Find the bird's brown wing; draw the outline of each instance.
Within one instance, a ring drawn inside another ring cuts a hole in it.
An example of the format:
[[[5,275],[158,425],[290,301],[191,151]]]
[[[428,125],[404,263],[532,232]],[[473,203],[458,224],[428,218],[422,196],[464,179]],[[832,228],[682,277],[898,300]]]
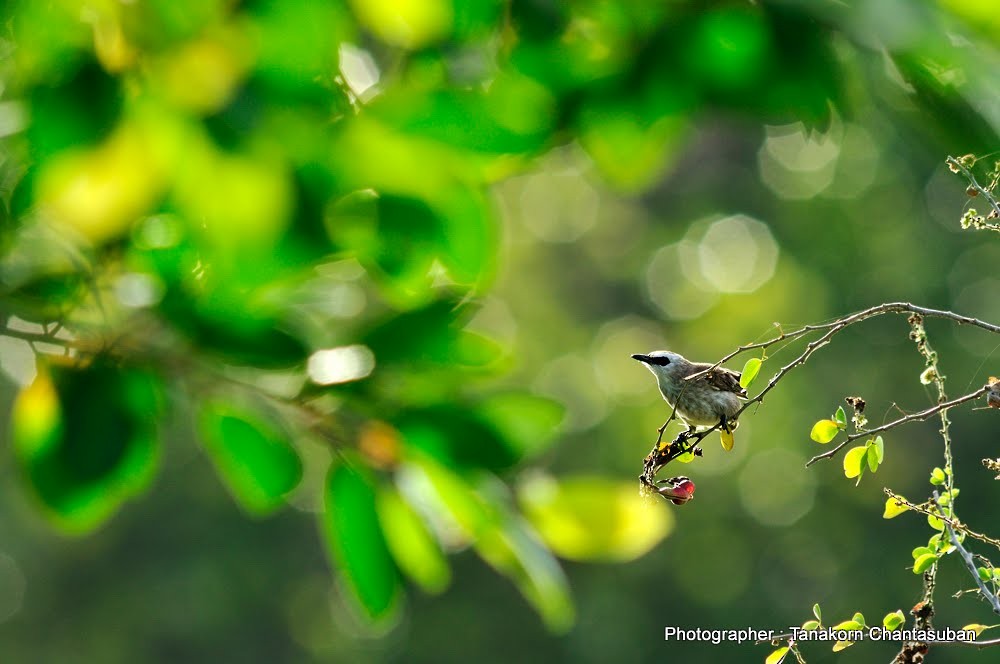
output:
[[[741,397],[747,397],[746,391],[740,384],[740,373],[721,367],[717,367],[709,372],[704,378],[715,390],[731,392]]]

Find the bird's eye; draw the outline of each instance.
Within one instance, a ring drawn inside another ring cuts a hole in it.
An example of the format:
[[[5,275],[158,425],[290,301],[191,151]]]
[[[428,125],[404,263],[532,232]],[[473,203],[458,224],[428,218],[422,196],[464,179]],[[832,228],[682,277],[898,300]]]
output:
[[[664,366],[669,365],[670,361],[669,357],[663,356],[659,356],[661,357],[656,357],[652,359],[653,363],[659,366]]]

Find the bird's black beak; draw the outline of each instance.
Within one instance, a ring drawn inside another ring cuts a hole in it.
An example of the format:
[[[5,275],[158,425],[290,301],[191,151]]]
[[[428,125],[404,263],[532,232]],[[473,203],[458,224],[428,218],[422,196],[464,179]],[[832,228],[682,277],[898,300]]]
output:
[[[640,354],[631,354],[631,358],[644,363],[649,363],[650,359],[648,355]]]

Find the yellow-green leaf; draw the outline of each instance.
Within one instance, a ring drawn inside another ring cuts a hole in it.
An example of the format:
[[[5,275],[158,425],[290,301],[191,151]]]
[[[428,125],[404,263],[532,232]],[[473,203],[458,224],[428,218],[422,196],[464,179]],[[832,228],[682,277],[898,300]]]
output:
[[[848,451],[844,458],[843,466],[846,477],[851,478],[859,477],[863,470],[862,466],[867,451],[865,447],[861,446],[857,446]]]
[[[883,618],[883,626],[890,631],[894,631],[902,626],[905,622],[905,616],[901,610],[897,610],[897,611],[889,613]]]
[[[846,631],[859,630],[864,627],[863,623],[856,620],[847,620],[835,625],[832,629],[836,631],[844,630]]]
[[[777,649],[770,653],[766,659],[764,664],[781,664],[784,660],[789,650],[788,645]]]
[[[813,427],[810,434],[811,439],[821,444],[825,444],[830,442],[836,437],[840,430],[839,424],[835,420],[824,419],[816,422]]]
[[[526,516],[553,552],[564,558],[581,561],[628,561],[643,555],[665,537],[673,527],[672,512],[657,504],[650,505],[628,482],[621,482],[596,476],[573,476],[556,479],[539,473],[519,485],[518,500]]]
[[[974,631],[977,637],[985,630],[994,628],[1000,625],[985,625],[973,623],[966,625],[961,628],[962,631]]]
[[[450,570],[445,557],[437,541],[419,515],[393,487],[385,486],[379,488],[376,498],[376,510],[388,548],[400,569],[427,593],[436,594],[442,592],[450,583]]]
[[[745,364],[742,370],[740,380],[740,386],[745,389],[749,389],[757,377],[759,373],[762,364],[762,360],[758,358],[750,358]]]
[[[937,560],[937,556],[934,554],[924,554],[915,560],[913,568],[914,574],[921,574],[932,566]]]
[[[883,518],[886,519],[891,519],[909,510],[907,506],[899,503],[896,499],[891,497],[886,500]]]
[[[801,629],[809,631],[813,630],[818,629],[820,625],[819,621],[815,620],[808,620],[802,624]]]
[[[833,652],[838,652],[846,649],[855,643],[851,641],[837,641],[834,645],[832,649]]]

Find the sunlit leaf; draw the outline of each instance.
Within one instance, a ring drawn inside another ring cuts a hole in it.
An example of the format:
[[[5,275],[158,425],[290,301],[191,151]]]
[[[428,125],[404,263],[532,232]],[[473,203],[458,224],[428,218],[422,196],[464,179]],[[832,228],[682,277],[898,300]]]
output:
[[[834,416],[834,420],[842,427],[846,427],[847,421],[846,414],[843,406],[839,406]]]
[[[830,420],[819,420],[814,425],[810,433],[810,437],[815,441],[822,444],[828,443],[834,439],[841,429],[837,422]]]
[[[740,382],[740,386],[745,389],[749,389],[757,377],[762,365],[762,360],[758,358],[750,358],[745,364],[741,372]]]
[[[202,407],[199,420],[201,436],[207,452],[228,489],[243,509],[252,514],[267,515],[283,504],[285,496],[297,486],[302,476],[302,463],[285,434],[253,412],[220,402],[209,402]]]
[[[437,594],[443,591],[450,583],[450,569],[438,542],[417,512],[392,487],[384,486],[379,489],[376,501],[378,515],[388,547],[400,569],[427,593]]]
[[[883,516],[884,519],[891,519],[909,510],[909,507],[899,502],[894,498],[889,497],[886,501]]]
[[[673,524],[672,513],[658,504],[651,504],[636,492],[633,485],[594,476],[575,476],[556,478],[538,475],[526,479],[518,489],[519,501],[526,515],[548,546],[559,556],[575,560],[601,560],[614,561],[631,560],[644,554],[670,532]]]
[[[934,485],[941,485],[945,484],[946,476],[943,470],[939,467],[935,467],[932,471],[930,478],[930,483]]]
[[[765,660],[765,664],[780,664],[784,661],[785,657],[789,651],[789,646],[783,646],[770,653]]]
[[[373,621],[388,620],[398,608],[401,590],[398,575],[379,522],[374,486],[357,465],[338,462],[332,465],[327,477],[324,495],[324,512],[321,516],[322,532],[335,571],[352,593],[366,616]]]
[[[864,466],[867,448],[863,446],[858,446],[849,450],[845,455],[843,463],[844,471],[846,477],[851,478],[860,477],[864,470]]]
[[[901,610],[896,611],[888,614],[887,613],[883,620],[883,626],[890,631],[894,631],[900,628],[905,622],[905,616]]]
[[[932,566],[937,560],[937,555],[930,553],[924,554],[915,560],[913,567],[914,574],[921,574]]]
[[[820,605],[817,603],[815,603],[812,608],[813,614],[818,622],[822,623],[822,614]]]
[[[832,648],[832,652],[839,652],[848,648],[855,643],[851,641],[845,641],[841,640],[836,642]]]
[[[817,620],[807,620],[802,624],[801,629],[806,630],[814,630],[820,628],[820,622]]]
[[[415,461],[408,469],[423,494],[451,517],[455,525],[471,540],[477,552],[487,563],[512,580],[529,602],[534,606],[550,629],[560,632],[568,629],[574,619],[574,610],[565,577],[551,554],[521,520],[499,504],[485,499],[475,488],[462,478],[426,456],[414,455]]]
[[[518,451],[521,458],[529,458],[548,448],[558,432],[558,427],[564,417],[564,407],[553,400],[526,392],[504,392],[486,398],[480,402],[477,410],[502,436],[509,447]]]

